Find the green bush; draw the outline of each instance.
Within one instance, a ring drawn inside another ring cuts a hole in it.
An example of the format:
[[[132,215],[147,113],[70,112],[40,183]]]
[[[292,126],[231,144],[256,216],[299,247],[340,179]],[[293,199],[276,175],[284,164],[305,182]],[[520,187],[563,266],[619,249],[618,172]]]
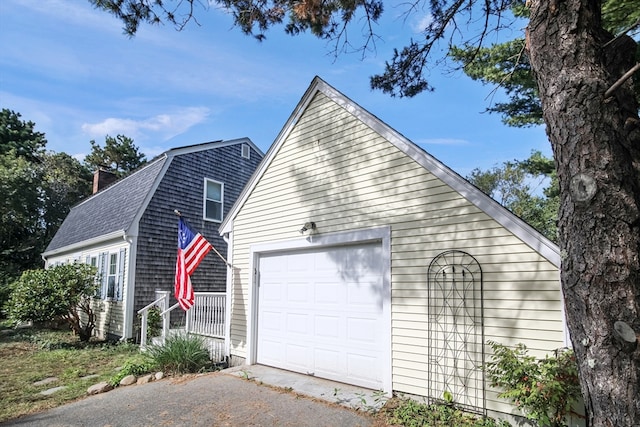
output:
[[[565,419],[573,404],[581,397],[576,360],[572,350],[565,349],[557,352],[556,357],[546,357],[540,360],[527,355],[527,347],[520,343],[513,349],[497,343],[490,341],[490,345],[493,349],[492,361],[486,364],[485,368],[492,386],[505,390],[497,396],[509,400],[515,404],[524,414],[529,419],[536,422],[541,426],[562,427],[567,425]]]
[[[149,373],[156,369],[156,363],[147,355],[141,354],[133,358],[128,359],[120,370],[107,382],[113,387],[117,387],[122,379],[129,375],[135,375],[137,376]]]
[[[161,335],[162,331],[163,324],[163,319],[161,315],[161,311],[159,307],[155,306],[148,310],[147,315],[147,345],[151,342],[153,337],[157,337]],[[138,321],[136,324],[137,333],[139,334],[142,327],[142,322],[143,316],[140,314],[138,314]]]
[[[148,353],[155,363],[158,368],[165,372],[176,374],[193,373],[205,371],[212,367],[209,352],[202,337],[186,334],[179,334],[168,337],[165,341],[165,344],[160,346],[149,346]]]
[[[85,264],[68,264],[53,267],[46,270],[29,270],[24,272],[19,279],[12,286],[13,290],[7,303],[9,318],[15,323],[30,321],[37,322],[49,322],[61,319],[66,321],[81,341],[89,341],[95,326],[95,315],[90,303],[91,296],[95,294],[96,288],[96,268]]]

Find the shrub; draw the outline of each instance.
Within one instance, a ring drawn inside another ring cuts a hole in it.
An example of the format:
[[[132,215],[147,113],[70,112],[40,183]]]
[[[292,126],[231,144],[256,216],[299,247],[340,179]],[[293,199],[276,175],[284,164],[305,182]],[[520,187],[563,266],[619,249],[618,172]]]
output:
[[[151,342],[153,337],[161,336],[163,325],[163,319],[161,315],[161,311],[159,307],[155,306],[148,310],[147,315],[147,344]],[[141,314],[138,314],[138,321],[136,324],[137,333],[139,334],[142,327],[142,323],[143,317]]]
[[[108,382],[113,387],[117,387],[122,379],[129,375],[135,375],[137,376],[149,373],[156,369],[156,364],[152,359],[145,355],[142,354],[127,360],[123,366]]]
[[[183,334],[179,334],[168,337],[165,341],[165,344],[160,346],[150,346],[148,349],[148,354],[154,361],[159,369],[169,373],[180,374],[201,372],[211,368],[212,364],[210,358],[209,352],[202,338],[198,336]]]
[[[522,411],[526,417],[542,426],[562,427],[567,425],[565,419],[572,406],[581,396],[576,361],[572,350],[565,349],[557,351],[556,357],[546,357],[540,360],[527,355],[527,347],[520,343],[513,349],[497,343],[490,341],[490,345],[493,349],[492,361],[486,364],[485,368],[492,386],[505,390],[497,396],[510,400]]]
[[[497,421],[488,417],[480,417],[467,413],[456,407],[453,403],[443,404],[431,404],[421,403],[411,399],[400,399],[394,407],[387,410],[387,420],[390,424],[408,427],[445,426],[468,427],[507,427],[511,425],[505,421]]]
[[[59,318],[64,319],[79,337],[81,341],[89,341],[95,326],[95,315],[91,307],[90,300],[96,289],[96,271],[95,267],[83,264],[69,264],[56,266],[46,270],[30,270],[23,273],[19,280],[13,284],[13,290],[7,304],[10,319],[15,323],[27,321],[40,322],[54,321]],[[84,315],[84,322],[80,314]]]

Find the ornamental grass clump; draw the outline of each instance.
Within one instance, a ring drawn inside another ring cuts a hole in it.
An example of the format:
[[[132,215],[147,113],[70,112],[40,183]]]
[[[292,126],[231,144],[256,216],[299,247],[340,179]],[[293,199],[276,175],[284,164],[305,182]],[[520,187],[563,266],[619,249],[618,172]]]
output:
[[[165,341],[164,345],[156,346],[151,346],[147,349],[149,355],[159,369],[167,373],[174,374],[181,374],[203,372],[212,368],[209,352],[202,337],[185,334],[179,334],[168,337]]]

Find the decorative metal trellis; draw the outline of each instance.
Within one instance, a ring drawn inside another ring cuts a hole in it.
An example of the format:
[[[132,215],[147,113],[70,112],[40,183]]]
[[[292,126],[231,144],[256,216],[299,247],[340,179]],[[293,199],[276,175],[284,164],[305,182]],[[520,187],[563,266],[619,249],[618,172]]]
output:
[[[484,362],[483,293],[482,271],[480,265],[474,257],[463,251],[453,250],[444,252],[434,258],[428,267],[428,314],[429,318],[428,335],[428,394],[435,400],[452,401],[470,411],[486,415],[485,384],[482,366]]]

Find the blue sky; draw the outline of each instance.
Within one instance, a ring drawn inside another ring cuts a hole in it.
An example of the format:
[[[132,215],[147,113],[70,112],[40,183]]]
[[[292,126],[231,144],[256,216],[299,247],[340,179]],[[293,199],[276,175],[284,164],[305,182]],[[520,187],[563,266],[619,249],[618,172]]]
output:
[[[494,88],[472,81],[460,72],[444,73],[439,68],[430,71],[435,92],[422,94],[412,99],[393,98],[369,88],[369,77],[382,71],[394,48],[401,48],[408,39],[419,36],[415,31],[426,15],[416,15],[404,20],[401,7],[389,3],[379,26],[375,52],[344,54],[334,58],[325,42],[308,35],[290,37],[279,28],[272,29],[263,43],[242,34],[225,12],[216,8],[196,10],[199,25],[192,23],[179,33],[171,25],[143,26],[133,39],[123,35],[121,22],[105,12],[95,10],[87,0],[1,0],[0,5],[0,106],[21,113],[22,119],[36,122],[36,130],[46,134],[49,150],[68,153],[82,160],[90,150],[90,139],[103,144],[106,135],[123,134],[130,137],[148,158],[171,148],[214,140],[248,137],[266,152],[314,77],[318,76],[462,175],[477,167],[486,169],[507,160],[525,159],[535,148],[550,156],[549,144],[542,127],[519,129],[505,127],[498,116],[482,112],[501,94],[493,95]],[[349,29],[349,38],[355,46],[360,40],[360,23]]]

